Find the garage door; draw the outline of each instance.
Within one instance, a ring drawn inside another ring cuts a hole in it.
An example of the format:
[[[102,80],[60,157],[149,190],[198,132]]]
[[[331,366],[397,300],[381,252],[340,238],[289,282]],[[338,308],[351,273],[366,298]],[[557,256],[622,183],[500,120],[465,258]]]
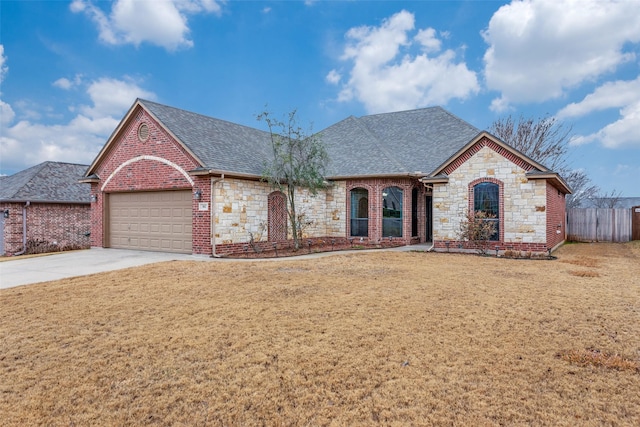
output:
[[[192,253],[192,209],[191,190],[183,191],[115,193],[109,194],[109,227],[110,247],[115,248],[133,249],[168,252]]]

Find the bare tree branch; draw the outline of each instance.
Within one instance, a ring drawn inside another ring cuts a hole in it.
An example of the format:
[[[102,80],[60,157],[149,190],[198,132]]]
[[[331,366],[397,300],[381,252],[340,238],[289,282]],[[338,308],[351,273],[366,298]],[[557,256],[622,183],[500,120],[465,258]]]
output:
[[[294,246],[296,250],[300,248],[301,233],[305,225],[304,214],[297,215],[295,197],[297,188],[306,188],[313,194],[323,187],[325,182],[324,175],[329,158],[324,145],[317,134],[313,134],[310,129],[307,134],[298,123],[297,112],[294,108],[286,117],[284,121],[273,118],[269,111],[265,111],[257,116],[257,120],[265,122],[270,130],[272,154],[272,159],[264,165],[262,180],[268,182],[271,187],[287,195],[287,211],[294,241]]]

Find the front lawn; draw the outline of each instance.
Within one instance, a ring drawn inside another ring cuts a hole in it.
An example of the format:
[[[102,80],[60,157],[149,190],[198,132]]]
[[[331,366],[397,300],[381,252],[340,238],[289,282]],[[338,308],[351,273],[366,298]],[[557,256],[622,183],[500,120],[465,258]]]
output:
[[[556,261],[498,259],[468,255],[401,252],[368,252],[334,255],[317,259],[257,261],[169,262],[90,276],[0,290],[0,425],[373,425],[640,425],[640,241],[627,244],[572,244],[559,249]]]

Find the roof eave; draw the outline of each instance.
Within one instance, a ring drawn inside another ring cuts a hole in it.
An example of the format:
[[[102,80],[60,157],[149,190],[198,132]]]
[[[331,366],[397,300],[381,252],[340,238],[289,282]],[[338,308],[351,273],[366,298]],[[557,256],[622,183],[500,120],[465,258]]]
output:
[[[397,173],[375,174],[369,174],[347,175],[339,175],[327,176],[325,179],[334,181],[356,179],[370,179],[383,178],[387,179],[396,178],[415,178],[419,179],[428,175],[429,174],[419,172],[417,173]]]
[[[572,191],[568,184],[564,181],[560,175],[554,172],[530,172],[525,174],[526,178],[530,180],[535,180],[542,179],[547,180],[556,188],[561,191],[565,194],[572,194]]]
[[[30,203],[53,204],[77,204],[81,205],[85,204],[90,205],[90,200],[85,201],[69,200],[45,200],[31,199],[27,199],[21,198],[23,199],[0,199],[0,203]]]
[[[261,180],[262,176],[260,175],[224,170],[204,168],[197,168],[187,172],[190,176],[203,176],[231,178],[239,178],[255,180]]]

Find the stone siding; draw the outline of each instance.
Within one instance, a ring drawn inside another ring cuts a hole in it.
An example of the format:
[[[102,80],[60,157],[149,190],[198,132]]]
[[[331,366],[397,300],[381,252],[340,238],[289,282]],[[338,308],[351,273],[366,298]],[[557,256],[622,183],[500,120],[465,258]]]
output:
[[[528,180],[525,175],[527,170],[485,145],[478,150],[449,174],[449,182],[445,184],[435,184],[433,191],[433,207],[434,241],[457,241],[462,220],[473,206],[473,185],[482,181],[491,181],[501,185],[500,222],[500,231],[501,241],[497,244],[518,246],[522,244],[546,248],[547,230],[547,188],[545,180]]]
[[[273,190],[266,182],[252,181],[237,179],[225,179],[215,185],[214,192],[215,230],[215,245],[230,245],[249,242],[252,232],[255,242],[265,242],[268,238],[268,196]],[[332,237],[343,237],[345,233],[345,223],[344,212],[346,201],[344,182],[336,182],[332,187],[318,192],[315,196],[305,189],[299,189],[296,196],[296,209],[298,214],[303,213],[311,223],[304,231],[303,237],[307,238]],[[288,238],[292,238],[290,228]]]

